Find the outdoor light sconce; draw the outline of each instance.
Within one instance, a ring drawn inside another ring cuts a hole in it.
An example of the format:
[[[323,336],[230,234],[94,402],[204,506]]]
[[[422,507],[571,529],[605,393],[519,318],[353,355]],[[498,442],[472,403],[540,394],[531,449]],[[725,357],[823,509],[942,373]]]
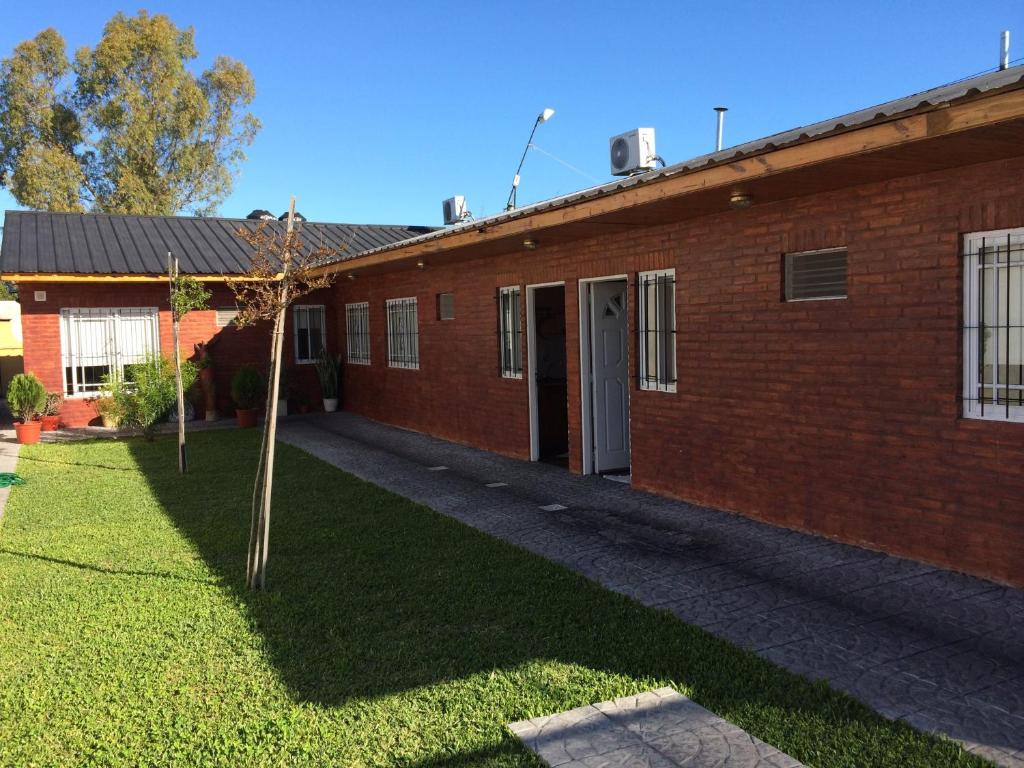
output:
[[[419,258],[416,265],[420,270],[424,269],[426,265],[425,261],[421,258]]]
[[[528,250],[535,250],[538,246],[538,242],[532,238],[528,238],[523,241],[523,247]]]
[[[741,192],[733,192],[730,196],[729,202],[731,207],[734,209],[745,209],[750,207],[753,202],[753,196],[749,194]]]
[[[353,281],[357,278],[356,277],[355,273],[349,272],[346,276],[348,280]]]

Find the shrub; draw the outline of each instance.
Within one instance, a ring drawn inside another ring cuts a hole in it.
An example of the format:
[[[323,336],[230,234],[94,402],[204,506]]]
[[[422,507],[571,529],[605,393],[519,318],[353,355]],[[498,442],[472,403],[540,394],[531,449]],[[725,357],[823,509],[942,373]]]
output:
[[[14,415],[20,417],[23,422],[29,422],[43,409],[46,403],[46,391],[40,380],[32,373],[15,375],[8,384],[7,399],[9,408]]]
[[[341,360],[340,355],[330,355],[324,348],[316,362],[316,368],[321,386],[323,398],[329,399],[338,398],[338,383]]]
[[[42,410],[42,415],[47,416],[55,416],[59,415],[64,399],[63,394],[59,392],[49,392],[46,396],[45,404]]]
[[[127,366],[126,380],[108,383],[120,416],[120,425],[140,429],[148,441],[152,439],[157,425],[176,404],[177,394],[173,362],[157,355],[151,355],[145,362]],[[197,369],[194,363],[181,361],[183,385],[186,389],[193,384],[197,376]]]
[[[115,426],[119,426],[121,418],[121,409],[117,399],[112,396],[108,395],[95,399],[95,406],[98,413],[108,422]]]
[[[243,366],[237,370],[232,379],[231,394],[237,408],[244,410],[256,408],[266,392],[266,380],[254,366]]]

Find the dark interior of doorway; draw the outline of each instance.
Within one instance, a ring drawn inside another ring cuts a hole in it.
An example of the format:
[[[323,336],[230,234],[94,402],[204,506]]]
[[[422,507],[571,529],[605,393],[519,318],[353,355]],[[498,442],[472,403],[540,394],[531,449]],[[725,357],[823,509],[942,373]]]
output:
[[[539,445],[539,460],[568,467],[568,412],[567,391],[565,286],[537,288],[534,295],[537,404]]]

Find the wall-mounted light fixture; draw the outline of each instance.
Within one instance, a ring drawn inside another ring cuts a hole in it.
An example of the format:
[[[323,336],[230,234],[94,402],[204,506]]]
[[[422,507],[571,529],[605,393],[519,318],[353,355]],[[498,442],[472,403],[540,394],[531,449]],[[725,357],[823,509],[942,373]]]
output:
[[[417,261],[417,267],[422,270],[426,266],[425,262],[422,258]]]
[[[354,273],[350,272],[346,274],[346,276],[348,280],[353,281],[356,279],[356,275]]]
[[[729,200],[730,206],[734,209],[745,209],[750,207],[753,202],[753,196],[747,193],[737,191],[732,193]]]
[[[532,238],[528,238],[523,241],[523,247],[528,250],[535,250],[538,246],[538,242]]]

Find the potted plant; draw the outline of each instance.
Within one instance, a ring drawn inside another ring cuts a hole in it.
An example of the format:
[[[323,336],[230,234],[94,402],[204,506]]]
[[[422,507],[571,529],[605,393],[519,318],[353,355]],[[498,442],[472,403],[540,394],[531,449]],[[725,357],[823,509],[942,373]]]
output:
[[[103,428],[118,428],[120,421],[120,407],[117,401],[113,396],[106,395],[95,399],[94,404],[95,408],[101,419]]]
[[[13,415],[21,418],[21,423],[14,423],[18,442],[24,444],[33,444],[39,441],[41,422],[32,420],[44,408],[46,401],[46,392],[42,383],[34,374],[16,374],[8,384],[7,401]]]
[[[232,379],[231,391],[236,407],[236,418],[240,427],[254,427],[257,422],[257,408],[266,391],[266,382],[258,370],[253,366],[243,366],[237,370]]]
[[[341,361],[340,356],[329,354],[324,348],[316,361],[316,368],[322,391],[324,412],[335,412],[338,407],[338,393],[339,373]]]
[[[41,423],[41,431],[55,431],[59,428],[60,416],[60,412],[63,402],[63,395],[59,392],[51,392],[46,395],[45,403],[42,410]]]

